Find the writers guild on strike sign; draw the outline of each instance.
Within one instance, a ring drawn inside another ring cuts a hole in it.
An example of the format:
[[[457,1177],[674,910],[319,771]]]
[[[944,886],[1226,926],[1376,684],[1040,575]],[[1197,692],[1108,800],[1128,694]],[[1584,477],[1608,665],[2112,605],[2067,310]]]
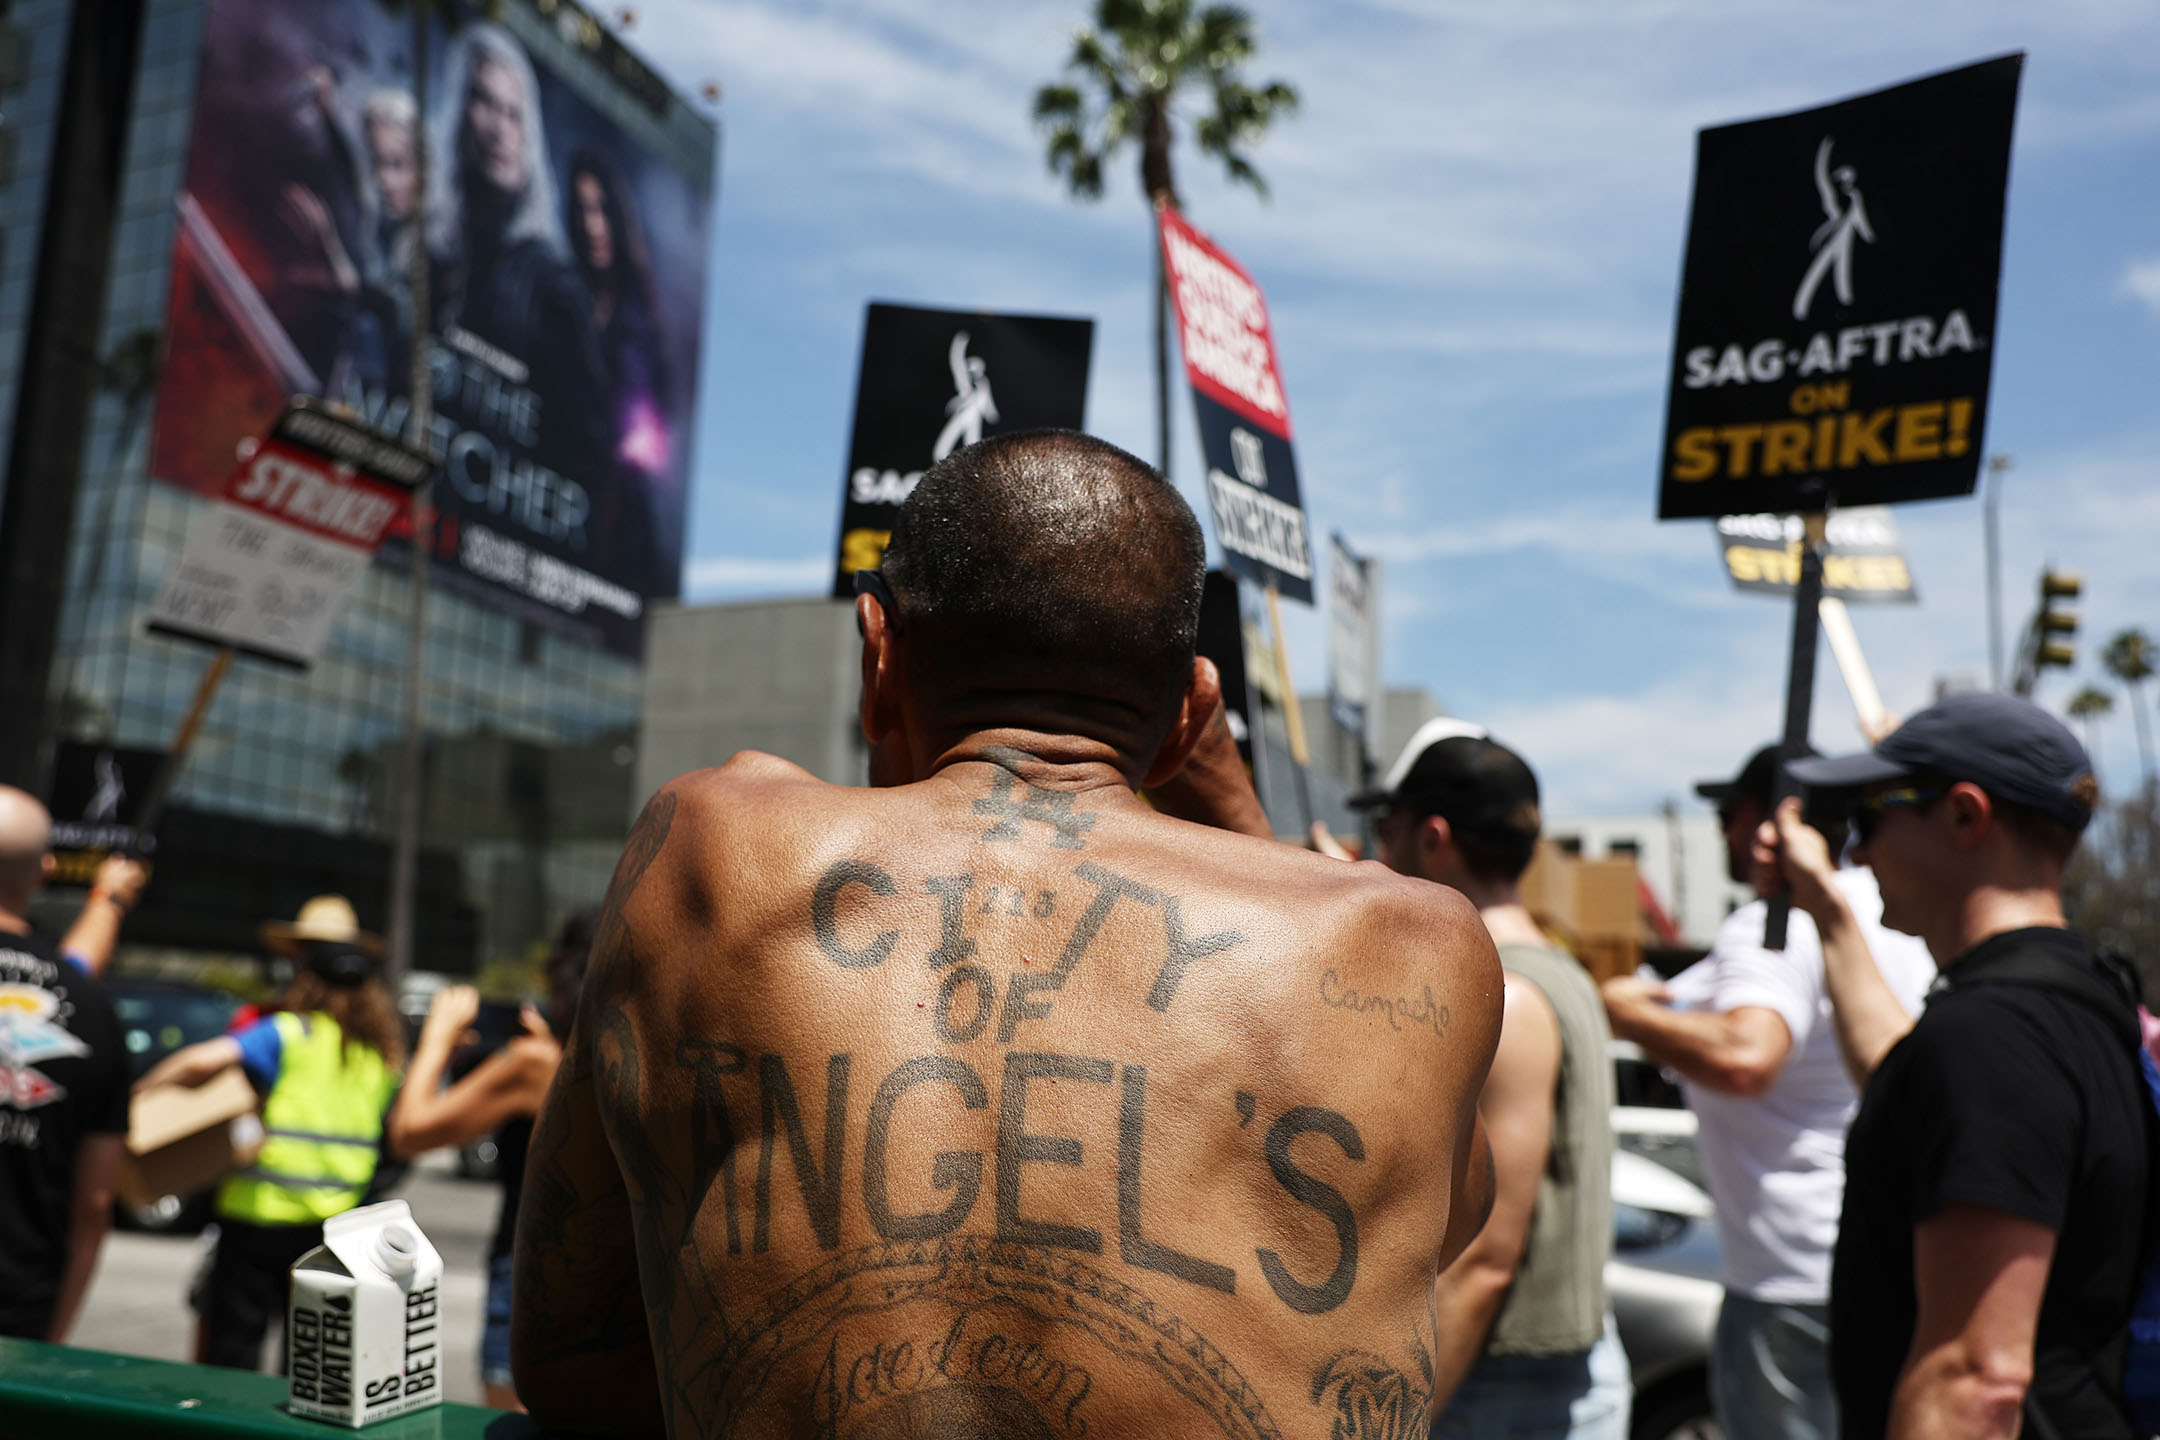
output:
[[[1705,130],[1698,137],[1697,171],[1660,469],[1660,518],[1705,517],[1890,502],[1970,493],[1977,478],[1990,376],[2009,147],[2022,57],[2012,55],[1803,113]]]

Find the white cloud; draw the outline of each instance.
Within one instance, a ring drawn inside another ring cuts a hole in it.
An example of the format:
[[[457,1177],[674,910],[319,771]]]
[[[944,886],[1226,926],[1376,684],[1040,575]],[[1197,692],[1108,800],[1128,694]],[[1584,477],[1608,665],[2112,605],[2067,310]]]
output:
[[[685,598],[699,600],[720,597],[738,598],[749,593],[819,593],[831,580],[833,560],[828,556],[793,559],[754,558],[717,556],[692,558],[685,564]]]
[[[1690,805],[1696,781],[1730,775],[1760,745],[1775,738],[1776,712],[1765,700],[1756,676],[1731,668],[1692,670],[1628,694],[1581,695],[1556,702],[1503,705],[1474,718],[1527,758],[1538,772],[1549,810],[1577,815],[1648,814],[1668,797]],[[1818,749],[1833,753],[1863,748],[1835,668],[1826,654],[1820,667],[1811,731]]]
[[[2157,317],[2160,317],[2160,255],[2130,262],[2125,268],[2120,283],[2120,292],[2140,302]]]

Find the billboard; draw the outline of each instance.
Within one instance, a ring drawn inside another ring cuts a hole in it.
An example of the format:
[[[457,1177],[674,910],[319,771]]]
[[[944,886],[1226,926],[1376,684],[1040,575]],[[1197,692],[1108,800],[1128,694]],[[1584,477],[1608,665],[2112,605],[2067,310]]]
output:
[[[1314,566],[1293,451],[1290,418],[1263,294],[1237,261],[1166,206],[1158,211],[1166,272],[1205,461],[1211,514],[1228,569],[1297,601],[1312,603]]]
[[[1995,333],[2005,194],[2021,55],[2011,55],[1806,112],[1701,131],[1660,470],[1659,519],[1817,510],[1968,494],[1975,485],[1981,453]]]
[[[854,572],[879,566],[901,503],[910,495],[924,469],[957,449],[997,433],[1040,428],[1082,429],[1094,327],[1092,320],[932,309],[873,302],[867,309],[832,595],[850,598]]]
[[[409,9],[367,0],[208,0],[197,107],[178,215],[167,325],[170,356],[157,396],[151,473],[208,496],[222,488],[239,438],[262,433],[290,394],[320,395],[387,433],[404,432],[410,412],[413,253],[424,246],[427,270],[439,578],[537,622],[632,655],[640,652],[645,601],[679,593],[715,137],[576,6],[552,5],[550,19],[518,0],[481,12],[453,4],[431,4],[425,115],[415,107]],[[415,138],[425,131],[430,161],[425,195],[417,184]]]

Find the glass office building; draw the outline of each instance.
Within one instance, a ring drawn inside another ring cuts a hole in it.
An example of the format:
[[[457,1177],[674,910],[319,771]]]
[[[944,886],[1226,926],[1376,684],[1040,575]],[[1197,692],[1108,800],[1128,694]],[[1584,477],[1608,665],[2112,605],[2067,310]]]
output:
[[[214,652],[146,629],[142,619],[242,439],[259,432],[283,393],[317,393],[391,430],[404,426],[410,245],[427,243],[437,292],[432,363],[442,522],[426,613],[423,796],[414,968],[455,973],[535,954],[570,910],[598,903],[631,818],[645,600],[676,594],[716,130],[574,4],[511,0],[489,11],[440,5],[424,50],[412,43],[410,18],[370,0],[143,0],[104,308],[48,689],[45,755],[68,765],[91,753],[165,750]],[[126,940],[160,948],[245,954],[259,925],[325,890],[348,894],[371,929],[386,922],[412,602],[409,551],[392,546],[371,568],[310,669],[239,656],[207,713],[159,828],[156,877]],[[39,223],[64,46],[71,3],[19,0],[1,56],[11,159],[0,188],[0,424],[12,420]],[[482,183],[524,230],[516,281],[575,321],[508,316],[477,248]],[[514,175],[472,134],[461,104],[485,86],[520,112]],[[429,135],[437,182],[420,198],[396,191],[398,130]],[[502,554],[552,556],[552,589],[520,584]],[[425,109],[408,99],[416,50],[430,79]],[[586,362],[574,375],[554,355],[575,347]]]

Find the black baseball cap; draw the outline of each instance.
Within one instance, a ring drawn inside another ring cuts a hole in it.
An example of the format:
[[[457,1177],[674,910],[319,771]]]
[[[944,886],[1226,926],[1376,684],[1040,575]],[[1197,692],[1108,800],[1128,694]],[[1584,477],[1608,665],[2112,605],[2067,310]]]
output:
[[[1431,721],[1414,736],[1380,787],[1351,797],[1354,808],[1402,808],[1447,819],[1452,826],[1473,833],[1537,831],[1540,797],[1535,774],[1515,752],[1489,738],[1481,728],[1452,720]]]
[[[1735,798],[1753,798],[1767,810],[1774,798],[1776,773],[1781,745],[1774,742],[1755,751],[1734,778],[1728,781],[1701,781],[1694,786],[1695,793],[1724,811]],[[1802,754],[1813,758],[1818,752],[1803,743]]]
[[[1997,693],[1971,692],[1949,696],[1913,715],[1868,753],[1794,761],[1788,768],[1793,777],[1811,788],[1848,790],[1879,782],[1922,774],[1973,783],[1993,798],[2022,805],[2081,831],[2091,818],[2094,792],[2091,762],[2082,745],[2060,720],[2029,700]]]

